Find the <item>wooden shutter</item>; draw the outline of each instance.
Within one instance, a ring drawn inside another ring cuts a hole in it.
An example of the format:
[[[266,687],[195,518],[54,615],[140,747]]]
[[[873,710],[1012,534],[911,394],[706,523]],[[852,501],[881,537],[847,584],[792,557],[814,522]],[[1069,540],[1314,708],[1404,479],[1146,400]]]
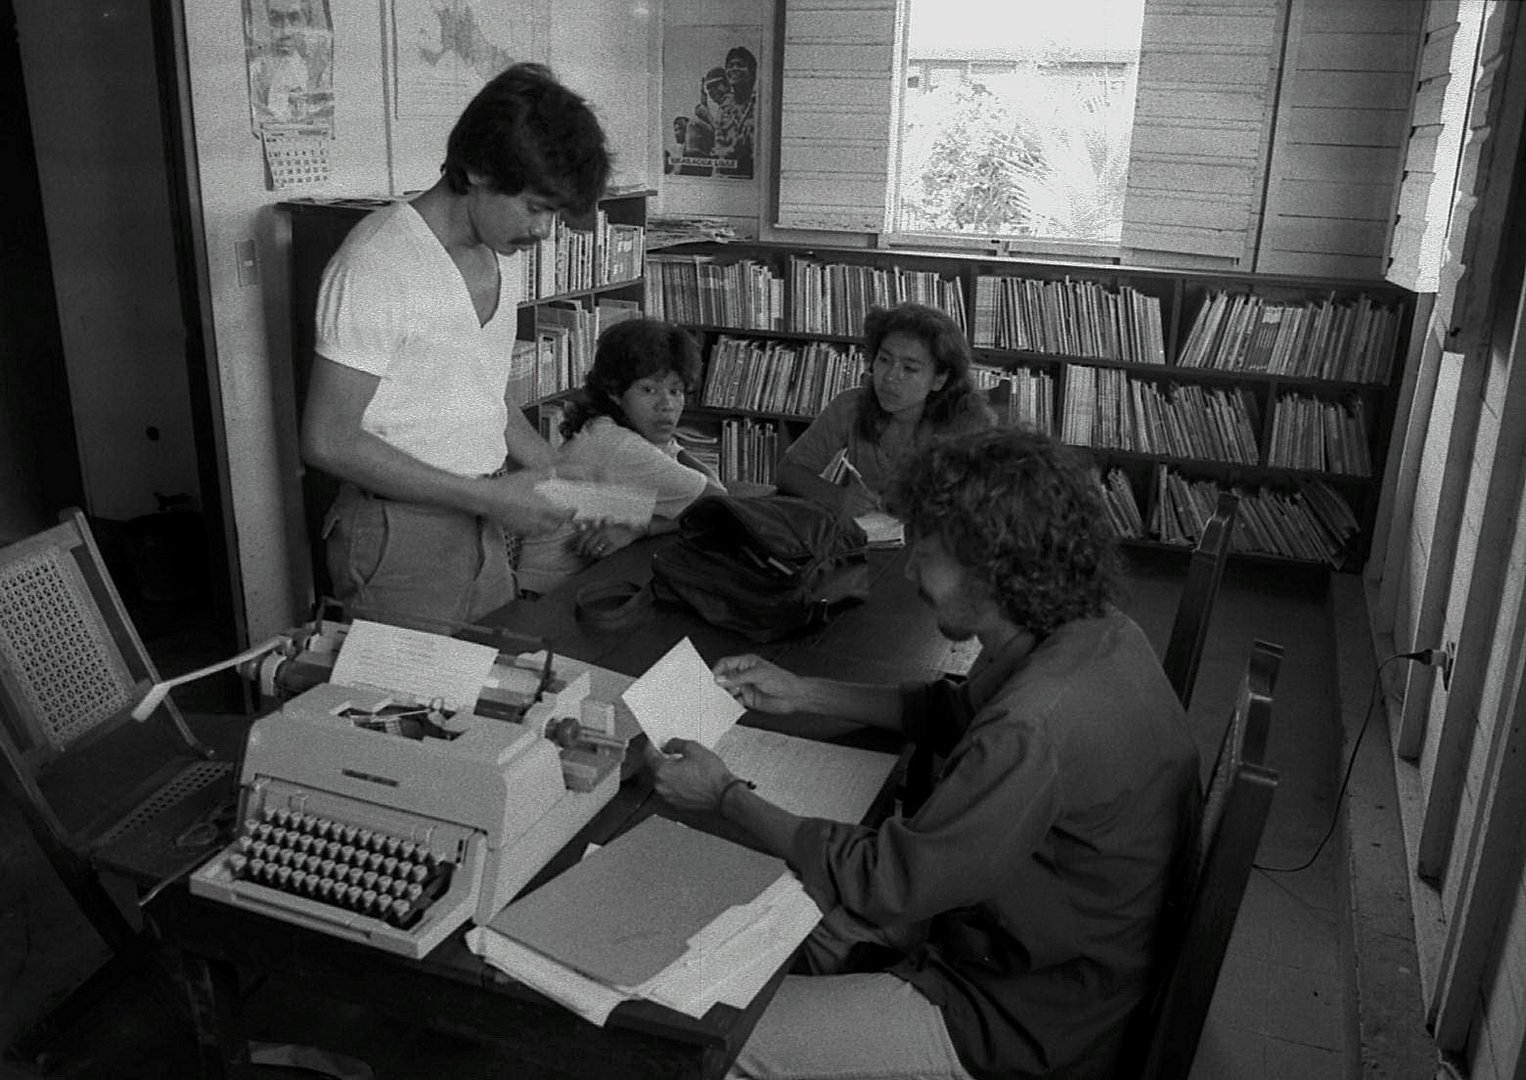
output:
[[[891,135],[900,115],[895,72],[901,41],[896,0],[786,0],[777,224],[781,227],[876,233],[885,231]]]
[[[1255,271],[1260,272],[1377,279],[1384,273],[1397,184],[1409,135],[1409,110],[1414,88],[1419,26],[1425,5],[1364,0],[1293,0],[1290,9],[1287,49]],[[1434,159],[1434,139],[1428,153]]]
[[[1282,46],[1284,0],[1147,0],[1122,236],[1124,249],[1214,257],[1248,267],[1254,247]],[[1137,260],[1159,264],[1154,255]]]

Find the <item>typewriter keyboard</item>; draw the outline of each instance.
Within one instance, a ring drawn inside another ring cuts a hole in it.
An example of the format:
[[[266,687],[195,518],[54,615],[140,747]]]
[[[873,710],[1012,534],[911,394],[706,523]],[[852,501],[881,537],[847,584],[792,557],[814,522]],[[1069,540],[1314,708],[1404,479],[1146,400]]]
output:
[[[419,922],[427,908],[448,890],[455,866],[422,844],[381,831],[297,811],[265,807],[256,817],[245,820],[241,831],[224,856],[224,868],[234,881],[247,881],[380,920],[400,930],[409,930]]]

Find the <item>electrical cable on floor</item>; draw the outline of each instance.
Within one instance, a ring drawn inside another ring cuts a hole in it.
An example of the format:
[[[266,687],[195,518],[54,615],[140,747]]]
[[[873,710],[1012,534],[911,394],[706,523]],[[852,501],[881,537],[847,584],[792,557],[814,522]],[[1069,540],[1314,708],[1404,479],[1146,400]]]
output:
[[[1267,866],[1260,863],[1253,863],[1251,868],[1266,873],[1297,873],[1310,867],[1318,857],[1333,834],[1339,819],[1340,807],[1348,786],[1363,738],[1375,711],[1381,686],[1381,674],[1388,664],[1396,660],[1407,659],[1429,664],[1434,651],[1428,649],[1414,652],[1392,654],[1378,665],[1374,674],[1371,693],[1364,717],[1353,743],[1340,785],[1335,797],[1329,825],[1324,835],[1310,856],[1300,864],[1287,867]]]

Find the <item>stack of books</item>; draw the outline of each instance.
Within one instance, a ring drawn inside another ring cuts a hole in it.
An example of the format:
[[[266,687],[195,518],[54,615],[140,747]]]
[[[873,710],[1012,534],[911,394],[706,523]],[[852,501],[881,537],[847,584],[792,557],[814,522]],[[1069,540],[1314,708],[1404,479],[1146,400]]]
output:
[[[865,368],[864,352],[857,346],[840,347],[826,342],[811,342],[800,345],[735,338],[722,334],[713,347],[701,398],[702,406],[813,417],[838,394],[859,384]]]
[[[865,315],[871,306],[890,307],[906,301],[918,302],[945,311],[962,330],[966,325],[962,285],[957,277],[944,277],[933,272],[860,264],[822,263],[812,258],[790,257],[790,292],[792,299],[787,328],[796,332],[861,337]]]
[[[1338,569],[1345,561],[1351,539],[1359,532],[1359,524],[1349,504],[1327,484],[1315,478],[1286,491],[1269,488],[1236,491],[1242,497],[1231,542],[1232,550],[1326,563]],[[1156,501],[1150,524],[1150,534],[1161,542],[1189,546],[1197,540],[1216,507],[1220,487],[1211,480],[1189,480],[1161,465],[1156,474]]]
[[[1333,295],[1320,301],[1276,302],[1248,293],[1211,292],[1195,319],[1178,361],[1183,366],[1258,372],[1355,382],[1382,383],[1389,380],[1402,313],[1397,305],[1381,305],[1362,294],[1352,299],[1336,299]]]
[[[1322,399],[1300,394],[1284,394],[1277,398],[1267,463],[1275,466],[1356,476],[1370,476],[1371,462],[1368,449],[1369,435],[1364,404],[1359,398],[1343,401]]]
[[[1074,280],[1068,277],[1057,280],[980,276],[976,281],[974,326],[971,341],[978,347],[990,347],[1138,363],[1165,364],[1160,298],[1124,285],[1112,291],[1098,282]]]

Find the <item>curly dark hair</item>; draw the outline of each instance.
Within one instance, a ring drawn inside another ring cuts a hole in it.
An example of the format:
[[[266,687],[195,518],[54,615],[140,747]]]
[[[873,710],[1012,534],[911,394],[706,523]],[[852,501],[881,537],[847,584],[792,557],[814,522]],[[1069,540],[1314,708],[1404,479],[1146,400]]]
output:
[[[539,64],[521,63],[510,66],[483,86],[462,113],[449,135],[443,171],[451,191],[461,195],[470,189],[468,171],[484,176],[495,191],[516,196],[528,189],[555,197],[571,215],[588,214],[603,195],[610,176],[610,158],[602,128],[586,100],[560,83],[548,68]]]
[[[888,493],[889,510],[905,521],[912,536],[937,536],[957,562],[987,584],[1008,618],[1041,638],[1073,619],[1100,615],[1117,592],[1118,556],[1099,491],[1085,459],[1051,437],[1028,429],[1007,427],[938,438],[906,458]]]
[[[560,429],[564,438],[570,438],[596,417],[607,416],[626,428],[631,426],[620,404],[619,398],[639,379],[674,372],[682,378],[686,392],[692,395],[698,388],[701,371],[701,354],[699,344],[687,331],[669,322],[647,318],[628,318],[608,327],[599,336],[593,365],[586,375],[584,385],[568,404]]]
[[[923,342],[932,356],[936,374],[948,375],[943,385],[928,395],[919,424],[937,432],[967,413],[986,411],[969,375],[972,353],[965,334],[948,314],[936,308],[913,302],[905,302],[890,308],[872,306],[864,320],[866,355],[871,366],[886,337],[893,333],[909,334]],[[891,419],[871,391],[862,395],[856,421],[857,431],[862,438],[877,443]]]

